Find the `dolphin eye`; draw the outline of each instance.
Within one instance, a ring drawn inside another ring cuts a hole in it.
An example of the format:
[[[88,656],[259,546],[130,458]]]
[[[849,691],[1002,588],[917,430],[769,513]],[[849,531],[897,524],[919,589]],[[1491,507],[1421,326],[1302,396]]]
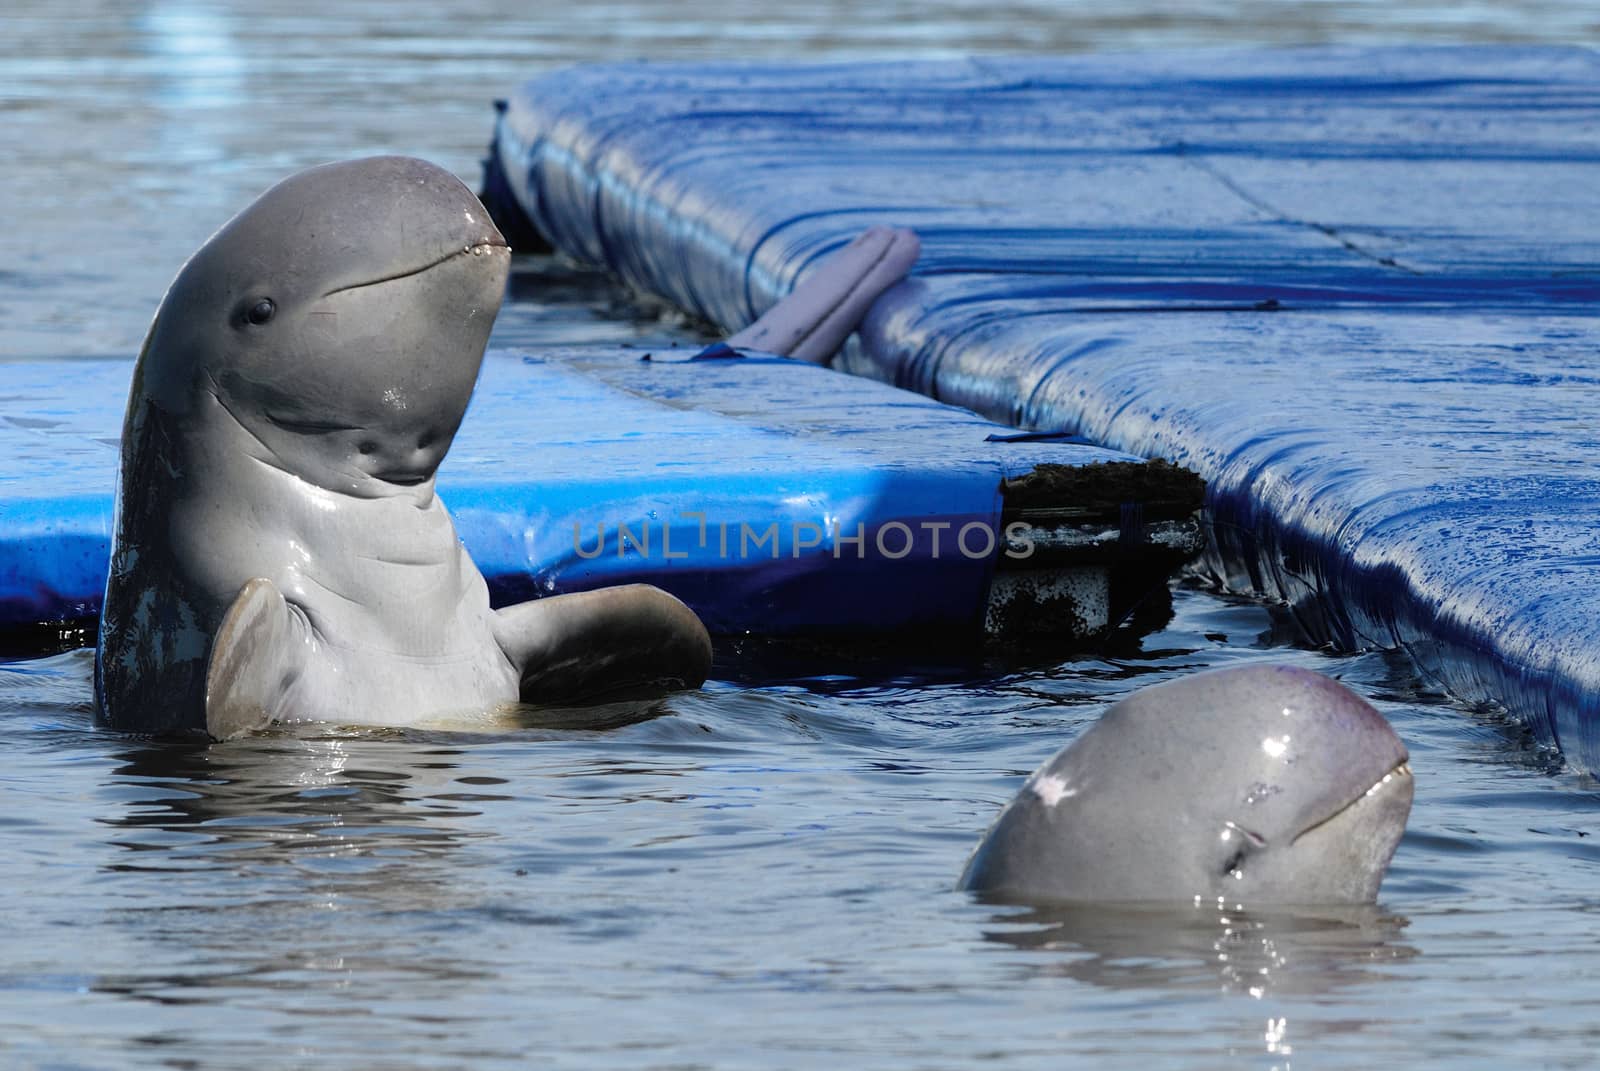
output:
[[[1223,865],[1220,873],[1224,876],[1228,876],[1240,869],[1248,853],[1244,847],[1240,847],[1233,853]]]
[[[269,298],[263,298],[254,304],[247,312],[246,319],[252,325],[264,325],[272,319],[276,310],[276,304]]]

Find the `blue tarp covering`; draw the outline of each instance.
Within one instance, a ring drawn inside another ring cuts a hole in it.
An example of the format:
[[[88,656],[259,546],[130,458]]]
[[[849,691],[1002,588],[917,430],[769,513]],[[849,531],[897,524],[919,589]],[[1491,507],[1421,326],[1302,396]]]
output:
[[[1450,48],[1020,59],[783,68],[633,65],[574,69],[523,86],[502,113],[495,145],[507,185],[534,222],[560,247],[724,325],[747,322],[863,226],[882,221],[915,227],[926,248],[917,278],[886,295],[839,364],[1026,427],[1079,431],[1116,448],[1183,461],[1208,479],[1217,571],[1234,586],[1289,601],[1315,637],[1344,647],[1399,646],[1459,697],[1503,706],[1583,769],[1600,769],[1600,321],[1600,55],[1584,49]]]
[[[460,432],[438,477],[439,492],[498,603],[634,580],[656,583],[687,600],[716,632],[764,635],[916,628],[979,630],[994,558],[960,554],[952,534],[973,522],[1000,532],[1000,481],[1046,462],[1073,465],[1130,457],[1084,444],[986,442],[1001,427],[907,392],[846,379],[815,366],[759,356],[691,361],[687,353],[578,350],[536,357],[492,350]],[[0,626],[96,614],[106,577],[118,441],[131,361],[7,363],[0,385]],[[880,543],[879,530],[898,520],[913,538],[892,527]]]

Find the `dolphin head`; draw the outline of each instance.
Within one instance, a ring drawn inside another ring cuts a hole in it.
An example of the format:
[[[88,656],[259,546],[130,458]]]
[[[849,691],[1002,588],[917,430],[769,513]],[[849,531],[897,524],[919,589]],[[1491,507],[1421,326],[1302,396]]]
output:
[[[1060,901],[1279,904],[1357,903],[1373,900],[1408,818],[1413,791],[1406,749],[1379,712],[1344,686],[1320,674],[1292,667],[1260,666],[1209,671],[1141,690],[1112,706],[1094,726],[1036,771],[990,829],[968,863],[960,885],[1001,899]]]
[[[222,228],[186,263],[162,304],[146,344],[135,392],[179,419],[209,407],[244,428],[260,458],[324,488],[361,494],[428,481],[443,458],[465,413],[509,270],[509,247],[474,194],[449,172],[422,160],[388,155],[309,168],[278,183]]]

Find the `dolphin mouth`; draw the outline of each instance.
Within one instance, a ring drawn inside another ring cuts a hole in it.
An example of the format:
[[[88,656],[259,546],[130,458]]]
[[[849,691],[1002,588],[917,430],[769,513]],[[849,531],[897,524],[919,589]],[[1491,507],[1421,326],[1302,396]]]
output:
[[[364,281],[334,288],[324,294],[325,298],[341,293],[382,284],[418,275],[462,257],[476,257],[492,255],[497,250],[511,251],[508,243],[501,239],[487,238],[480,241],[467,244],[418,267],[406,269]]]
[[[1338,820],[1365,802],[1387,791],[1392,790],[1392,786],[1410,781],[1412,774],[1408,756],[1388,770],[1362,793],[1328,815],[1310,824],[1294,836],[1290,842],[1292,844]]]
[[[429,472],[407,471],[385,471],[371,473],[372,476],[386,483],[408,487],[420,485],[432,477],[433,473]]]

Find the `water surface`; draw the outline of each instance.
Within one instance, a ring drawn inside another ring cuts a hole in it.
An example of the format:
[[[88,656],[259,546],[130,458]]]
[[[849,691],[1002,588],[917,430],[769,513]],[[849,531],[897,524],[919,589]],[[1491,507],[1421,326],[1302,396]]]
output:
[[[1240,1067],[1435,1065],[1588,1067],[1597,1040],[1593,980],[1599,967],[1595,786],[1564,775],[1508,728],[1450,706],[1384,654],[1341,658],[1257,644],[1276,633],[1264,608],[1180,587],[1173,621],[1133,657],[1076,659],[1048,669],[944,680],[814,680],[756,687],[721,684],[664,701],[644,720],[602,731],[534,729],[494,736],[384,732],[288,734],[202,748],[141,744],[92,728],[88,651],[0,667],[0,745],[10,757],[1,822],[0,1058],[22,1066],[309,1066],[464,1067],[630,1067],[1045,1066]],[[983,905],[951,888],[968,850],[1025,773],[1130,688],[1192,670],[1267,658],[1334,672],[1379,704],[1411,747],[1419,796],[1378,908],[1339,914],[1055,912]]]

